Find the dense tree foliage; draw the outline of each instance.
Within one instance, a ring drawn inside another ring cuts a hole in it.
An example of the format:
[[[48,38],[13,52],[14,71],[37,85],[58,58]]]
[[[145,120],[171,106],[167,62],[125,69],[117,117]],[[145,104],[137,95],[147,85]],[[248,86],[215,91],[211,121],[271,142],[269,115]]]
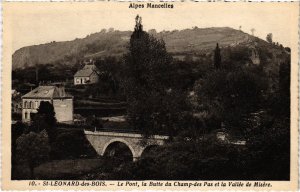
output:
[[[43,162],[47,161],[49,157],[50,148],[47,134],[44,130],[40,133],[30,132],[31,133],[21,135],[16,141],[16,151],[17,159],[20,163],[24,163],[28,165],[30,170],[31,175],[31,179],[34,179],[34,167],[35,167]]]
[[[125,179],[150,180],[154,179],[163,180],[224,180],[248,179],[253,177],[251,170],[247,168],[247,156],[243,154],[247,149],[232,145],[225,145],[218,141],[214,135],[211,134],[196,140],[177,139],[172,142],[161,147],[156,148],[149,153],[139,161],[123,167],[119,170],[113,172],[111,176],[112,178],[121,179]]]
[[[266,38],[267,42],[272,43],[273,41],[273,35],[274,34],[271,33],[267,34]]]
[[[223,70],[213,71],[207,75],[204,79],[198,81],[195,85],[195,90],[198,96],[199,103],[202,105],[202,109],[208,112],[209,116],[214,117],[217,122],[223,122],[229,127],[236,128],[240,129],[243,118],[244,118],[251,113],[258,111],[261,107],[261,105],[264,100],[263,95],[267,88],[262,72],[258,73],[258,69],[240,68],[233,71]],[[219,123],[219,126],[214,128],[221,128]]]
[[[123,67],[122,62],[118,60],[114,57],[107,57],[103,59],[97,59],[95,60],[95,64],[99,71],[100,72],[99,77],[99,81],[96,85],[88,86],[88,90],[85,90],[89,93],[94,97],[98,97],[102,95],[105,95],[113,97],[115,96],[119,96],[119,97],[123,96],[122,84],[123,82]]]
[[[37,112],[33,117],[33,123],[32,128],[37,132],[39,132],[45,129],[46,130],[49,137],[49,139],[50,143],[54,141],[56,136],[56,125],[55,127],[56,122],[55,113],[53,105],[49,102],[45,101],[41,101],[40,104],[39,109],[38,107]]]
[[[17,88],[18,89],[22,89],[24,85],[22,84],[25,83],[30,83],[38,85],[41,82],[45,82],[43,83],[50,82],[65,81],[69,79],[73,79],[73,76],[80,66],[77,65],[69,66],[62,63],[57,63],[56,65],[52,64],[48,64],[42,65],[37,64],[35,67],[30,67],[22,69],[16,69],[12,71],[12,81],[16,80],[19,82],[16,84],[13,83],[13,87]]]
[[[51,159],[65,159],[86,158],[96,157],[96,152],[89,142],[86,138],[84,133],[83,130],[77,129],[79,130],[65,129],[58,129],[57,137],[53,143],[51,143]]]

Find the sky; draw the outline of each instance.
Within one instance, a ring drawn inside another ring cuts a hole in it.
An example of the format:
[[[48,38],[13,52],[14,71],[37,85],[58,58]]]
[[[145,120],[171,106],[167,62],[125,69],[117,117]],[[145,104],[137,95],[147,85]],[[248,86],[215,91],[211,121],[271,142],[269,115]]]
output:
[[[18,4],[12,4],[4,8],[5,20],[11,29],[12,41],[12,50],[15,51],[25,46],[42,44],[54,41],[68,41],[77,38],[83,38],[92,33],[99,32],[103,29],[113,28],[116,30],[133,30],[135,22],[134,19],[138,13],[142,18],[144,30],[155,29],[158,31],[191,28],[195,26],[200,28],[213,27],[231,27],[237,29],[241,26],[243,31],[251,34],[250,29],[255,28],[254,35],[264,39],[268,33],[273,33],[273,40],[287,46],[291,46],[291,32],[294,26],[291,25],[290,21],[293,17],[298,4],[286,3],[234,3],[227,3],[223,4],[217,3],[173,3],[174,8],[170,9],[156,8],[158,9],[145,8],[135,9],[129,8],[130,2],[93,3],[91,2],[78,3],[35,3],[35,6],[29,3],[25,3],[21,6]]]

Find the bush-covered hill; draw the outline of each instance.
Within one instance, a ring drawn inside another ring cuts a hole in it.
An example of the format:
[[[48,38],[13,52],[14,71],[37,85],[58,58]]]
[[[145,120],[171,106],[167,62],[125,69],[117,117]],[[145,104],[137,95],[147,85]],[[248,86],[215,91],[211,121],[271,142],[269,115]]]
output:
[[[127,31],[109,30],[111,31],[102,30],[101,32],[95,33],[87,36],[81,39],[76,39],[72,41],[58,42],[52,41],[54,42],[39,45],[35,45],[21,48],[14,53],[12,57],[13,69],[33,66],[37,64],[57,64],[74,65],[80,60],[85,57],[105,57],[110,56],[121,57],[126,52],[131,33],[131,31]],[[239,43],[248,42],[255,37],[241,31],[226,27],[224,28],[196,28],[183,30],[163,31],[158,33],[154,30],[149,30],[149,33],[153,34],[156,38],[161,38],[165,41],[167,49],[173,56],[183,57],[190,54],[197,55],[205,54],[208,50],[212,50],[218,41],[222,47]]]

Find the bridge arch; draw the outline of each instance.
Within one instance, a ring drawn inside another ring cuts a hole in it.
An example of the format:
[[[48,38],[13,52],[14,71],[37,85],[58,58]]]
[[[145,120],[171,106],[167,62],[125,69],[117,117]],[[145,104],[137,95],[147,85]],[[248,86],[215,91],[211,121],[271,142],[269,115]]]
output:
[[[134,161],[138,160],[141,156],[144,150],[147,146],[156,145],[163,145],[165,141],[170,137],[167,136],[155,135],[147,140],[146,144],[142,144],[141,141],[144,139],[142,135],[137,133],[125,133],[101,131],[90,131],[84,130],[84,133],[87,139],[94,148],[99,155],[104,156],[107,150],[110,150],[110,147],[114,147],[114,143],[120,143],[125,146],[126,146],[126,150],[130,151]]]
[[[114,143],[117,142],[119,142],[125,144],[130,150],[132,154],[133,158],[137,157],[136,156],[136,153],[133,148],[130,144],[130,143],[128,142],[124,139],[120,138],[115,138],[113,139],[112,139],[104,145],[103,150],[102,148],[101,156],[103,156],[108,147],[109,146]]]

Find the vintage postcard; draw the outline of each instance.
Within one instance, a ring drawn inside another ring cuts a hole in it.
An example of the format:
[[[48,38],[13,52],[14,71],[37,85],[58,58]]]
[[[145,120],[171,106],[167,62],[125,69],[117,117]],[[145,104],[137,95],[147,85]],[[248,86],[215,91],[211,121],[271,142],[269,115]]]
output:
[[[298,31],[299,3],[291,2],[280,3],[276,2],[263,3],[257,2],[151,2],[3,2],[2,110],[2,190],[198,190],[256,190],[295,191],[298,187]]]

